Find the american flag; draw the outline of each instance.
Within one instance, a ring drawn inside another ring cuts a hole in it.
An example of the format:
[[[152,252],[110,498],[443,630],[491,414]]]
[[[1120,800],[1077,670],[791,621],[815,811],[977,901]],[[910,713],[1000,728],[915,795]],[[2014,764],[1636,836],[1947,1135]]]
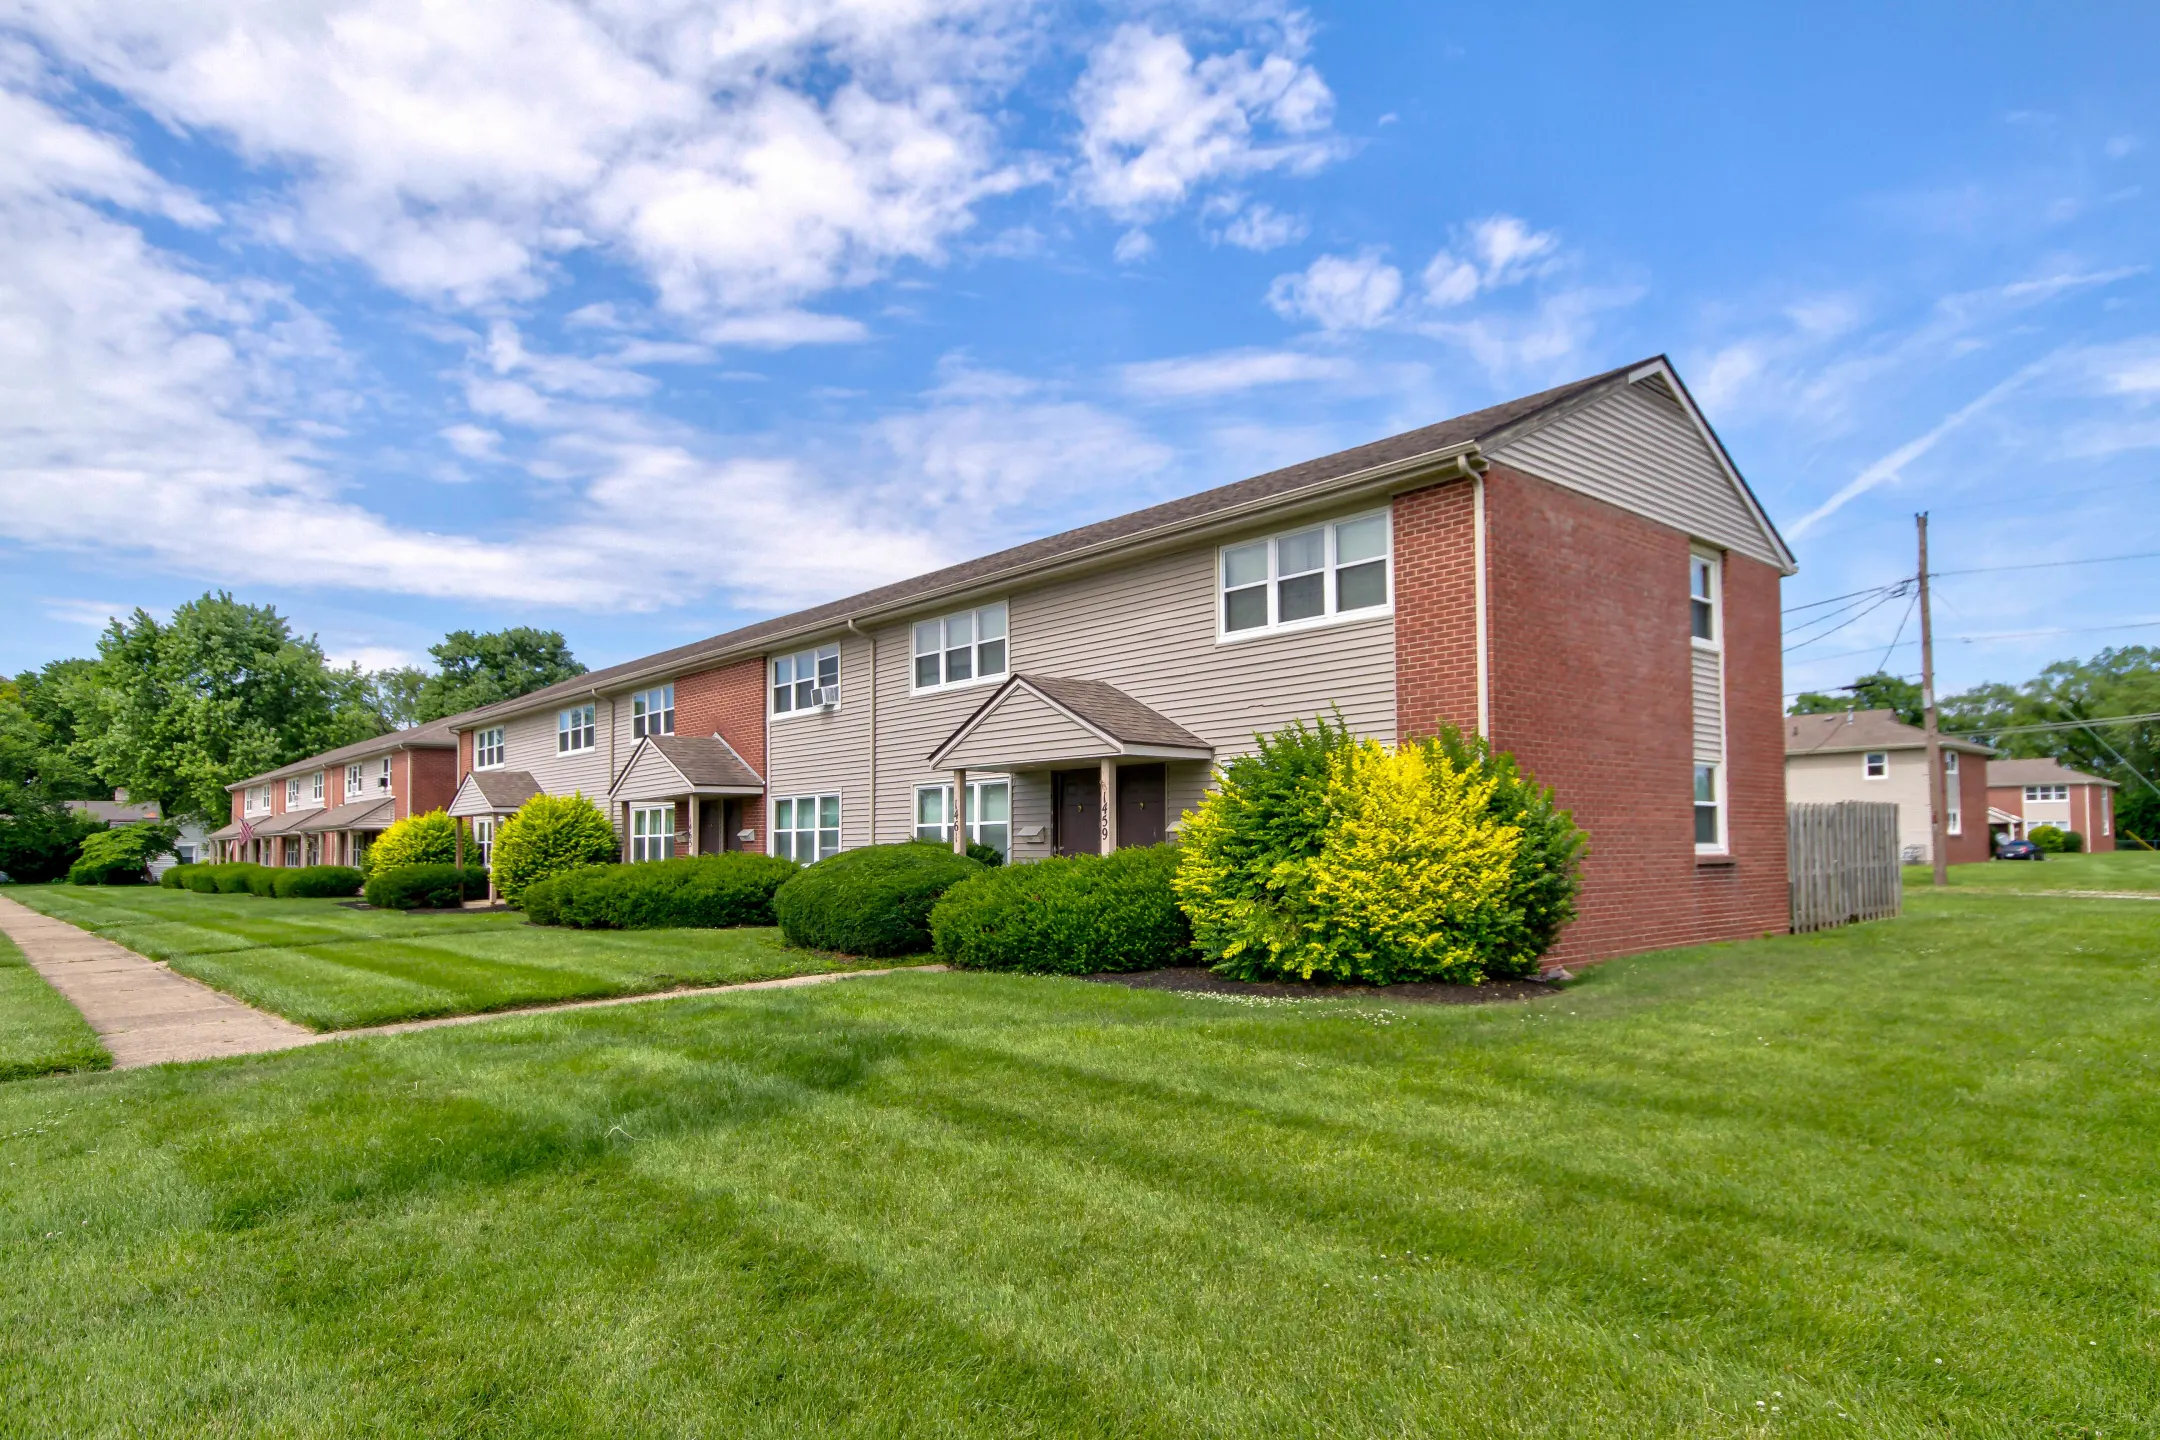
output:
[[[235,838],[237,844],[245,845],[252,841],[254,834],[252,822],[244,819],[240,829]]]

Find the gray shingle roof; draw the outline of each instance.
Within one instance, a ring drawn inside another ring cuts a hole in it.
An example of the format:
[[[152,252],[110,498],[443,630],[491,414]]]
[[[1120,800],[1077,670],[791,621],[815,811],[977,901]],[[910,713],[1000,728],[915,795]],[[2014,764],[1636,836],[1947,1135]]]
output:
[[[1877,709],[1786,717],[1786,754],[1792,755],[1924,748],[1926,735],[1921,728],[1902,723],[1890,709]],[[1990,748],[1967,740],[1941,737],[1942,749],[1986,756],[1994,753]]]
[[[298,828],[303,834],[350,830],[386,830],[395,819],[396,803],[394,799],[384,798],[372,803],[361,801],[329,808],[315,813],[313,818],[303,821]]]
[[[1991,786],[2019,786],[2043,784],[2100,785],[2118,789],[2118,782],[2069,768],[2053,758],[2032,759],[1999,759],[1990,761],[1987,770],[1987,783]]]
[[[705,737],[674,735],[650,737],[650,743],[692,786],[739,787],[763,788],[763,780],[724,739],[717,736]]]
[[[1111,685],[1095,680],[1050,676],[1029,672],[1015,676],[1091,725],[1123,743],[1130,745],[1211,749],[1206,741]]]
[[[1133,539],[1268,500],[1286,499],[1381,467],[1476,441],[1489,441],[1532,418],[1617,383],[1648,361],[1643,361],[1397,435],[1016,546],[949,567],[596,671],[458,717],[459,726],[548,707],[637,676],[659,673],[756,647],[763,641],[840,625],[848,619],[1078,555],[1109,542]]]
[[[540,792],[541,788],[529,772],[501,770],[476,770],[468,773],[461,785],[472,784],[488,803],[502,813],[514,812],[528,799]]]
[[[229,791],[304,774],[400,749],[423,748],[454,749],[457,744],[455,727],[465,716],[456,715],[374,737],[314,755],[278,768],[234,782],[225,787]]]

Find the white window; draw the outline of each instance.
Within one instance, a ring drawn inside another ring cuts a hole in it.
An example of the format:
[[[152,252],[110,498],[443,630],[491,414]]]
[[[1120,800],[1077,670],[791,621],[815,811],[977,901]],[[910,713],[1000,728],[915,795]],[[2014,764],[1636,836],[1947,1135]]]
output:
[[[489,769],[501,767],[505,761],[504,731],[502,727],[494,727],[474,733],[474,769]]]
[[[632,698],[632,729],[634,738],[641,738],[651,735],[673,735],[675,727],[675,701],[674,688],[672,683],[635,694]]]
[[[1228,637],[1384,611],[1390,600],[1390,520],[1387,511],[1221,549],[1219,557],[1220,633]]]
[[[268,785],[249,787],[244,793],[244,813],[260,813],[268,810],[270,802],[270,789]]]
[[[1007,606],[1002,602],[916,623],[913,627],[913,688],[917,691],[1004,677],[1008,669]]]
[[[2100,809],[2100,827],[2102,836],[2111,836],[2111,792],[2101,789],[2097,797]]]
[[[1693,643],[1713,648],[1719,644],[1719,597],[1720,561],[1714,557],[1694,553],[1690,558],[1690,632]]]
[[[345,766],[344,792],[347,799],[356,798],[365,793],[365,767],[363,763],[355,762]]]
[[[1887,752],[1867,752],[1864,757],[1864,778],[1872,780],[1887,778]]]
[[[632,808],[632,862],[665,860],[674,857],[674,806],[669,804],[654,806],[641,806]]]
[[[477,852],[479,866],[483,869],[492,867],[492,846],[494,841],[497,822],[495,817],[474,817],[470,822],[473,842]]]
[[[316,804],[321,804],[325,798],[325,772],[315,772],[311,778],[311,798]]]
[[[970,842],[984,845],[1010,856],[1010,793],[1008,781],[971,782],[967,788],[966,834]],[[916,838],[949,845],[951,838],[952,787],[948,785],[919,786],[916,792]]]
[[[285,803],[288,810],[295,808],[300,804],[301,792],[301,781],[296,778],[286,781]]]
[[[830,645],[777,658],[772,661],[772,711],[775,715],[816,709],[837,701],[839,685],[839,646]]]
[[[391,757],[386,756],[379,761],[376,788],[381,791],[388,792],[392,789],[393,762]]]
[[[1693,804],[1695,849],[1699,853],[1718,853],[1724,850],[1721,820],[1721,778],[1718,765],[1696,764],[1694,768]]]
[[[1947,750],[1943,752],[1944,775],[1945,779],[1946,833],[1952,836],[1962,835],[1962,819],[1958,752]]]
[[[590,703],[558,711],[558,753],[574,753],[594,748],[596,744],[595,705]]]
[[[2068,783],[2058,784],[2029,785],[2024,788],[2024,797],[2027,802],[2068,801]]]
[[[784,798],[773,801],[772,837],[774,854],[804,864],[810,864],[838,853],[840,846],[840,795],[831,794]]]

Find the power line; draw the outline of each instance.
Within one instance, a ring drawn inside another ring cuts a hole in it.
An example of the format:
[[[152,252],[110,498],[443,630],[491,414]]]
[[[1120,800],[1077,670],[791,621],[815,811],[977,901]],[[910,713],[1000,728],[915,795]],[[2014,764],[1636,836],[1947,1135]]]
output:
[[[1890,585],[1872,587],[1867,589],[1787,608],[1780,613],[1788,615],[1833,604],[1839,601],[1873,596],[1911,582],[1911,577],[1905,577],[1894,586]]]
[[[2160,558],[2160,551],[2046,562],[2034,562],[2017,564],[1931,572],[1931,578],[1973,575],[2048,568],[2059,568],[2090,564],[2114,563],[2145,559]]]
[[[2002,640],[2104,632],[2126,629],[2160,626],[2160,619],[2097,626],[1989,633],[1943,637],[1963,644],[1976,644]],[[1874,653],[1874,646],[1856,650],[1804,657],[1797,663],[1814,663]],[[1883,652],[1886,658],[1890,650],[1913,647],[1918,641],[1895,642]],[[1787,652],[1800,646],[1787,647]],[[1832,632],[1825,631],[1818,639]],[[1804,641],[1800,645],[1814,642]]]
[[[1839,623],[1806,638],[1784,647],[1785,653],[1819,642],[1861,620],[1902,593],[1902,588],[1883,593],[1868,606],[1845,618]]]
[[[1994,727],[1954,733],[1962,738],[2050,732],[2079,729],[2099,725],[2143,724],[2160,722],[2160,711],[2120,716],[2113,716],[2057,722],[2037,722],[2023,725]]]

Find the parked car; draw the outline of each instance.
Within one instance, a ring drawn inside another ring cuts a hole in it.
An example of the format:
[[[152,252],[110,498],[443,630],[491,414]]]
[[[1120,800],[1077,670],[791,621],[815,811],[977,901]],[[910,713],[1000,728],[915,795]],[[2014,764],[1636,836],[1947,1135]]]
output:
[[[2021,860],[2040,861],[2045,859],[2045,855],[2036,844],[2027,839],[2015,839],[2005,841],[1996,848],[1995,858],[2001,860]]]

